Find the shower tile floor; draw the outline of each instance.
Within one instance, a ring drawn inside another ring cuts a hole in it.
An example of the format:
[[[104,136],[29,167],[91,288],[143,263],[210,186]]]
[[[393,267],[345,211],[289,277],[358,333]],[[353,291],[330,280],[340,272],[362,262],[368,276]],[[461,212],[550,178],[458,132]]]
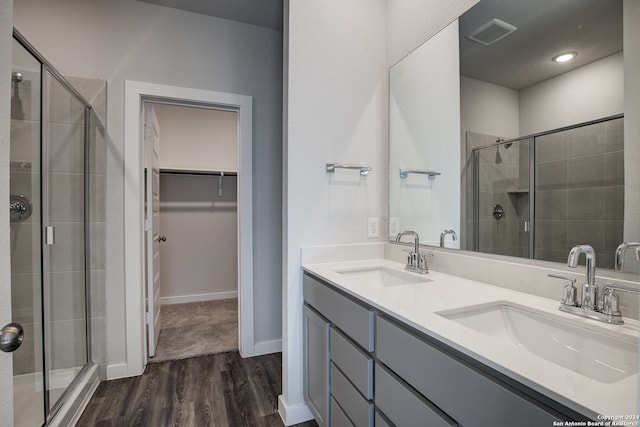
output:
[[[23,374],[14,376],[13,380],[14,390],[14,414],[20,414],[14,418],[14,427],[31,427],[43,424],[44,404],[44,399],[42,373]],[[75,369],[71,369],[58,371],[52,374],[52,382],[55,382],[54,387],[49,392],[50,402],[55,403],[61,397],[67,386],[75,376],[80,369]]]

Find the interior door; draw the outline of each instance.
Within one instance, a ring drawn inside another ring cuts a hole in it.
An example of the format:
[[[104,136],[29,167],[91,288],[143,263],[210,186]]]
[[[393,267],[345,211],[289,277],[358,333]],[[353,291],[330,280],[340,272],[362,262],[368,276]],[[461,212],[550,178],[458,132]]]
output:
[[[159,262],[160,258],[159,245],[160,240],[159,229],[159,187],[160,183],[159,166],[159,149],[160,135],[158,122],[151,104],[145,103],[144,135],[146,156],[146,198],[145,221],[147,266],[146,270],[147,292],[147,319],[148,357],[154,357],[161,326],[160,322],[161,316],[160,293],[160,275]]]

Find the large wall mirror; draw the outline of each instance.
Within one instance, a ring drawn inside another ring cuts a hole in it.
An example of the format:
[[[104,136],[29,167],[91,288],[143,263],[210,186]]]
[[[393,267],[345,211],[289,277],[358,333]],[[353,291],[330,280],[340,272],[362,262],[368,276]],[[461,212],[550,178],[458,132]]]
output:
[[[389,69],[389,238],[404,230],[417,230],[423,244],[564,263],[570,248],[577,244],[590,244],[596,251],[598,268],[616,269],[616,250],[622,242],[639,242],[640,174],[640,142],[626,134],[632,125],[624,120],[638,120],[638,109],[624,111],[632,96],[624,71],[637,68],[638,57],[625,58],[625,48],[638,37],[638,29],[623,28],[625,0],[482,0],[463,15]],[[626,252],[622,267],[637,274],[634,249]],[[563,54],[574,55],[570,59],[559,57]]]

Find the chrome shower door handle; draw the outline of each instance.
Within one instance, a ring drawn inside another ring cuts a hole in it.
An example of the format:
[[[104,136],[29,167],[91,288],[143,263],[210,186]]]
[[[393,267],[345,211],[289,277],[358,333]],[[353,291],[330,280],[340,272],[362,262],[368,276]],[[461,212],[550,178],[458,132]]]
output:
[[[9,323],[3,327],[0,333],[0,349],[4,352],[12,352],[18,349],[22,343],[24,338],[24,332],[23,328],[20,324],[16,323]]]

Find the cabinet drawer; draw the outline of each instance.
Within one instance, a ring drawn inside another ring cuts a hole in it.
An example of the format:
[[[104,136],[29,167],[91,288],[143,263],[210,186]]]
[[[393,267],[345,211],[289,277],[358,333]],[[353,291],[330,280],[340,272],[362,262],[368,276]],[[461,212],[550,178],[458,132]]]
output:
[[[393,425],[389,422],[387,420],[378,410],[376,410],[375,415],[375,427],[393,427]]]
[[[303,284],[304,300],[348,335],[356,342],[368,351],[374,351],[374,327],[375,316],[373,311],[355,302],[312,277],[304,273],[303,280]]]
[[[357,426],[373,426],[374,404],[366,400],[340,371],[333,362],[331,364],[331,395],[340,406],[351,421]]]
[[[390,421],[399,426],[416,426],[421,425],[433,427],[438,427],[457,426],[457,423],[436,407],[421,396],[409,389],[390,373],[379,365],[376,365],[375,373],[376,377],[376,406],[388,417]]]
[[[332,327],[330,330],[330,339],[331,359],[340,369],[366,399],[373,400],[373,359],[364,352],[358,348],[346,337]]]
[[[463,425],[492,426],[504,425],[506,420],[518,420],[518,425],[535,427],[553,424],[558,418],[544,407],[521,393],[510,390],[485,373],[474,367],[435,347],[413,333],[390,322],[379,315],[376,326],[377,358],[438,407]],[[379,380],[376,376],[376,403],[378,400]]]
[[[330,422],[331,427],[353,427],[354,425],[349,419],[340,406],[336,402],[332,396],[330,405],[331,409],[331,418],[330,416],[331,424]]]

